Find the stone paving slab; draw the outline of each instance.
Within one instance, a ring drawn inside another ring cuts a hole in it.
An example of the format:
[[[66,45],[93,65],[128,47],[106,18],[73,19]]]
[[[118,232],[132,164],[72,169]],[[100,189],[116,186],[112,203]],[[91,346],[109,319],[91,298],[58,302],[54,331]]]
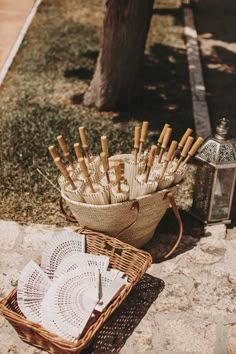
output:
[[[121,354],[143,353],[162,354],[236,354],[236,308],[235,304],[236,286],[236,229],[231,230],[226,234],[224,225],[208,227],[205,234],[194,248],[160,264],[152,264],[148,271],[152,276],[160,278],[164,281],[165,287],[159,296],[152,304],[148,311],[120,351]],[[0,251],[0,298],[4,297],[16,283],[20,271],[31,258],[39,262],[41,252],[47,242],[59,228],[45,225],[37,225],[21,226],[14,222],[0,221],[1,246]],[[15,331],[4,318],[0,317],[0,354],[12,353],[38,354],[43,352],[22,342],[18,337]]]

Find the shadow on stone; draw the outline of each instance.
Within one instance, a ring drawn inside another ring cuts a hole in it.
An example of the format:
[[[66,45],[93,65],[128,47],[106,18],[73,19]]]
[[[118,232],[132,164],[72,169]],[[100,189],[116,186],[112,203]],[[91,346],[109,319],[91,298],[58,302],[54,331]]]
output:
[[[145,274],[118,309],[112,314],[95,336],[91,344],[86,349],[82,351],[83,354],[98,353],[118,353],[124,345],[126,341],[135,329],[147,312],[152,303],[155,301],[164,288],[164,284],[163,280],[154,277],[148,274]]]
[[[176,241],[178,233],[178,227],[177,222],[175,218],[171,209],[166,211],[166,213],[162,220],[158,226],[153,237],[149,243],[145,245],[144,249],[151,254],[153,259],[153,263],[158,263],[166,252],[172,248]],[[198,242],[203,235],[204,237],[204,225],[199,222],[188,214],[187,212],[181,211],[181,216],[183,223],[183,227],[184,231],[181,242],[170,258],[173,258],[195,247]]]

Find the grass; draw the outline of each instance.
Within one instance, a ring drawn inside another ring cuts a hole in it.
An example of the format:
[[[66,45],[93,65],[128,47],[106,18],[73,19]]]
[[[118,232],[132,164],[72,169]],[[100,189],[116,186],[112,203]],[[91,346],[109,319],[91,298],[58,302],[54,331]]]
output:
[[[100,135],[108,135],[111,153],[128,152],[132,147],[134,126],[142,120],[150,120],[148,143],[155,142],[165,122],[169,122],[174,128],[174,138],[178,139],[187,127],[194,127],[192,115],[191,96],[189,86],[183,28],[181,3],[177,0],[169,2],[161,1],[155,2],[152,21],[147,43],[144,67],[140,77],[144,84],[143,97],[126,112],[98,112],[92,108],[86,108],[81,105],[81,98],[89,84],[102,40],[102,28],[104,12],[103,3],[97,0],[43,0],[1,89],[1,188],[0,213],[2,219],[9,219],[24,223],[32,222],[64,225],[66,221],[60,216],[58,204],[59,192],[45,180],[36,169],[40,169],[55,185],[58,173],[52,162],[47,150],[48,145],[56,142],[56,136],[62,133],[70,146],[79,139],[78,127],[83,124],[89,132],[89,141],[91,153],[100,153]],[[183,186],[179,203],[184,207],[189,196],[189,187],[188,183]]]

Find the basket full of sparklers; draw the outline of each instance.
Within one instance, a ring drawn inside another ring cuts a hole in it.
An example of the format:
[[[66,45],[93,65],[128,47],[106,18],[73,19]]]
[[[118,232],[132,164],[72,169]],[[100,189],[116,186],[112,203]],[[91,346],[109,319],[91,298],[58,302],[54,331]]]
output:
[[[89,150],[88,137],[84,127],[79,128],[81,143],[74,143],[76,162],[72,157],[63,136],[59,135],[57,139],[67,163],[63,162],[54,145],[49,146],[49,151],[61,174],[58,179],[61,191],[61,197],[68,207],[81,228],[98,231],[117,238],[138,248],[147,243],[152,237],[158,224],[164,215],[167,208],[171,205],[179,223],[179,236],[175,244],[165,257],[169,256],[177,246],[182,236],[182,223],[174,199],[174,195],[179,183],[184,180],[188,167],[188,161],[196,152],[204,140],[200,136],[195,141],[191,135],[192,129],[188,128],[179,142],[171,139],[172,129],[169,124],[165,124],[156,144],[146,150],[144,148],[148,130],[148,122],[144,121],[141,126],[135,127],[134,136],[134,147],[131,153],[110,156],[107,136],[101,136],[101,153],[97,156],[92,156]],[[63,213],[67,215],[63,207],[61,202]]]

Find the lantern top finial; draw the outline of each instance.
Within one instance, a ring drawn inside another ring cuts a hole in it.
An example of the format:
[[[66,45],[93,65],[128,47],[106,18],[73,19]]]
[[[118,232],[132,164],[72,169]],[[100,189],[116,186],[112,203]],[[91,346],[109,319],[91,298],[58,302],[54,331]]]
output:
[[[196,158],[198,160],[204,161],[211,164],[212,166],[216,166],[221,169],[224,165],[236,167],[236,145],[233,139],[229,139],[228,135],[229,127],[229,119],[223,118],[218,121],[218,123],[214,137],[208,137],[198,151]]]
[[[216,131],[215,138],[221,140],[225,140],[227,136],[229,129],[229,120],[225,118],[222,118],[218,120],[218,124],[216,128]]]

